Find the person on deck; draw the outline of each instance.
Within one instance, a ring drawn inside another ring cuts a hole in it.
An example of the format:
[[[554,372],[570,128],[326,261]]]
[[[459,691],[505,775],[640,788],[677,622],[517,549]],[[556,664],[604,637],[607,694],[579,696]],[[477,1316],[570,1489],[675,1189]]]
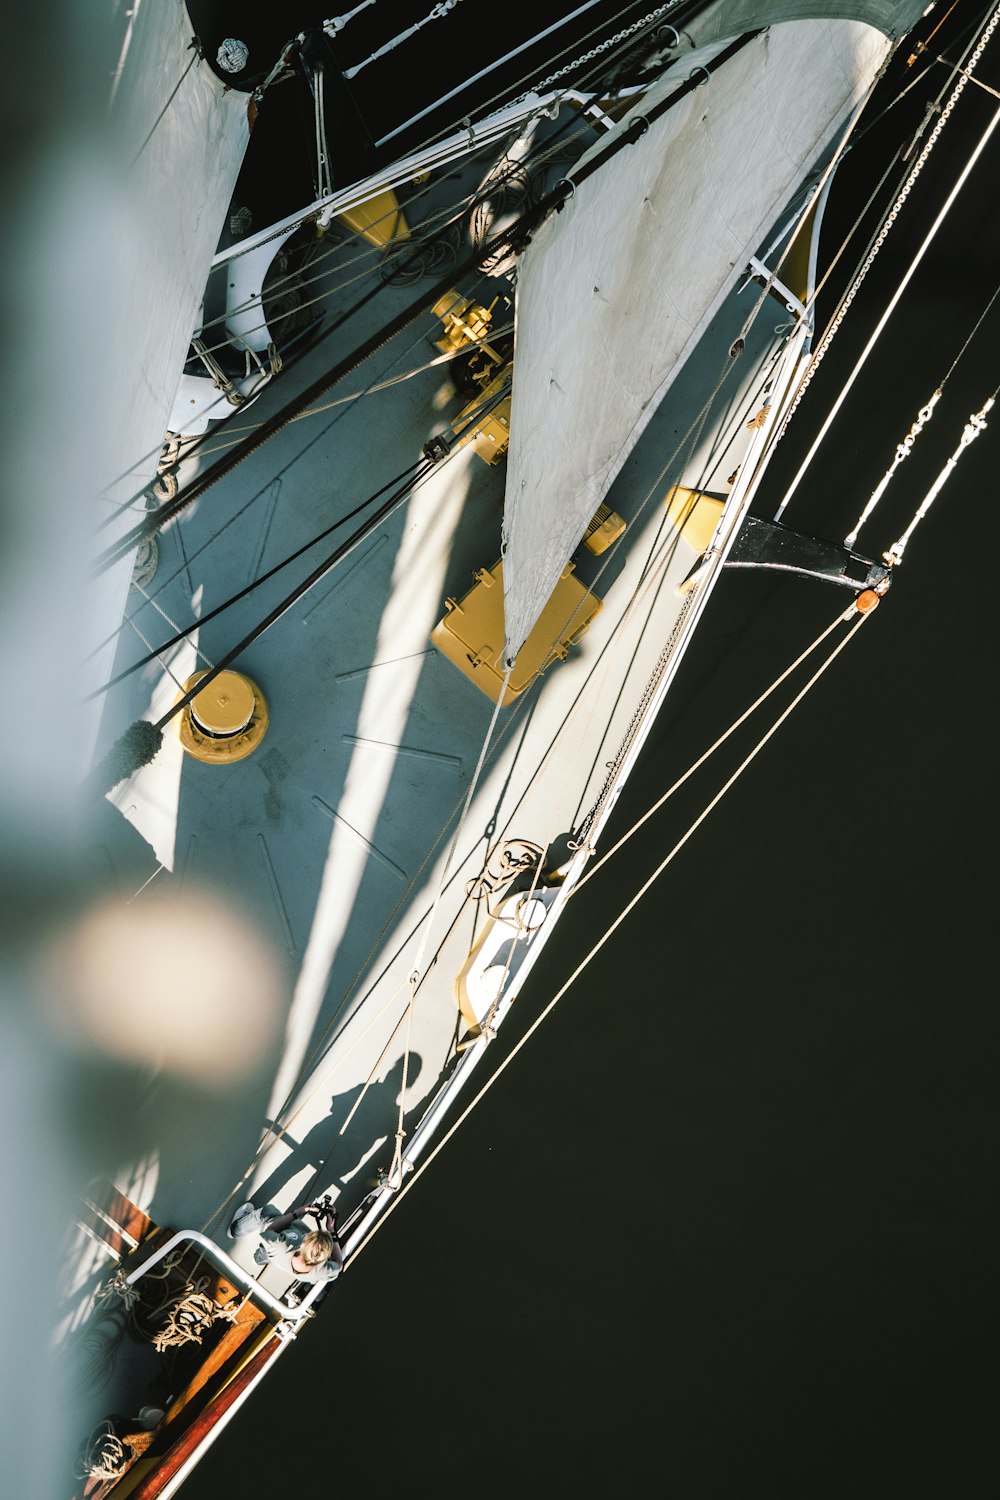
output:
[[[302,1204],[280,1215],[247,1201],[238,1208],[227,1232],[229,1238],[238,1239],[254,1234],[261,1234],[261,1243],[254,1251],[254,1261],[262,1267],[273,1263],[301,1281],[320,1282],[335,1279],[342,1269],[343,1255],[336,1237],[336,1210],[322,1205]],[[303,1219],[308,1213],[324,1227],[312,1231]]]

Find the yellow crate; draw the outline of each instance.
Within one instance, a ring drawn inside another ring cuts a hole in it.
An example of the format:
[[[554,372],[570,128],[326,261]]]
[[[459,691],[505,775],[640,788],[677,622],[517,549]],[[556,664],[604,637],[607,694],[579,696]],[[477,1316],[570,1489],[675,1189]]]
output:
[[[459,601],[447,599],[445,615],[431,633],[432,644],[495,703],[499,700],[504,678],[503,651],[504,642],[503,561],[477,573],[475,586]],[[555,660],[565,660],[570,647],[578,641],[603,605],[573,574],[573,564],[568,564],[536,624],[519,653],[502,700],[503,706],[513,701]]]

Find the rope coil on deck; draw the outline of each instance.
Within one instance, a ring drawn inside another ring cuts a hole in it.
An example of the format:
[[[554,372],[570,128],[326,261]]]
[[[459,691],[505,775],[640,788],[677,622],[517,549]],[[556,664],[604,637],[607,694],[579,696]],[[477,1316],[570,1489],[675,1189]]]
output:
[[[152,1339],[153,1346],[161,1355],[169,1348],[174,1348],[189,1343],[201,1344],[204,1336],[217,1321],[233,1322],[237,1316],[238,1308],[220,1306],[208,1293],[192,1289],[171,1308],[164,1326]]]
[[[541,866],[545,853],[545,847],[528,839],[510,838],[502,841],[489,850],[480,874],[466,884],[466,897],[471,901],[484,901],[488,915],[494,919],[498,913],[497,893],[505,893],[514,880]]]
[[[110,1303],[113,1298],[120,1299],[126,1315],[127,1326],[136,1337],[151,1342],[159,1354],[192,1342],[200,1344],[204,1336],[217,1321],[233,1322],[246,1299],[227,1306],[219,1304],[208,1292],[210,1276],[188,1276],[180,1286],[170,1286],[170,1278],[182,1265],[183,1251],[175,1251],[139,1282],[129,1284],[125,1268],[120,1266],[96,1294],[98,1302]],[[143,1294],[157,1289],[162,1288],[155,1301]]]
[[[109,1481],[119,1479],[130,1466],[135,1456],[135,1448],[116,1434],[111,1421],[103,1421],[89,1438],[77,1468],[77,1477],[83,1480]]]

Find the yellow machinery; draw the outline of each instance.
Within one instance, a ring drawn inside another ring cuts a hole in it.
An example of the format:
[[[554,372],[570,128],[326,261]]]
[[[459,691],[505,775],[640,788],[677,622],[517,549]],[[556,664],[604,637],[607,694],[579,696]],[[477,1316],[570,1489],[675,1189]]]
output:
[[[509,444],[511,400],[509,392],[490,405],[492,398],[498,395],[509,381],[510,365],[500,370],[461,411],[454,425],[461,431],[458,447],[470,442],[475,452],[489,464],[494,465],[503,457]],[[475,413],[485,407],[483,414],[478,420],[473,420]],[[467,431],[462,431],[463,423],[470,423]]]
[[[619,539],[626,529],[626,522],[621,516],[611,510],[606,504],[602,504],[588,526],[582,540],[585,547],[594,555],[601,555]]]
[[[475,574],[476,584],[460,601],[446,599],[446,614],[430,635],[432,643],[495,703],[500,699],[504,676],[503,656],[504,634],[503,582],[502,561]],[[570,647],[580,639],[601,607],[601,603],[573,574],[573,563],[568,564],[529,637],[520,650],[501,702],[505,707],[554,661],[566,659]]]
[[[670,522],[679,530],[684,540],[698,553],[704,552],[708,547],[724,505],[724,497],[696,491],[677,485],[669,491],[665,502]]]
[[[259,687],[245,675],[231,671],[222,671],[181,711],[177,719],[179,736],[182,746],[191,756],[210,764],[228,764],[250,755],[264,737],[269,721],[268,707]],[[208,672],[200,670],[184,683],[184,692],[190,691]]]
[[[496,301],[487,308],[451,289],[435,303],[433,310],[443,323],[443,335],[433,343],[444,354],[458,354],[467,348],[472,354],[469,367],[470,378],[477,390],[455,420],[454,426],[460,433],[458,447],[470,442],[479,456],[492,466],[505,454],[509,441],[511,399],[509,392],[501,394],[510,381],[511,360],[487,339]],[[474,418],[481,409],[484,413],[479,421]]]
[[[343,213],[338,216],[340,222],[378,248],[386,249],[398,241],[409,239],[410,233],[407,222],[394,192],[386,189]]]
[[[503,363],[502,356],[487,343],[486,336],[490,328],[494,303],[488,308],[475,303],[453,290],[449,290],[433,306],[432,311],[444,324],[444,332],[441,338],[434,340],[435,346],[443,353],[458,353],[465,347],[476,345],[482,350],[487,360],[498,366]]]

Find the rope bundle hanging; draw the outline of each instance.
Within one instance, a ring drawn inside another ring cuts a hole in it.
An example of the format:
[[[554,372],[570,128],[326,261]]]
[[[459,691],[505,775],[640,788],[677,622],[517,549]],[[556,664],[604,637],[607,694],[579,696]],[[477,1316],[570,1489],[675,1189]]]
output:
[[[142,1434],[119,1436],[110,1420],[104,1420],[94,1431],[88,1440],[76,1470],[78,1479],[105,1482],[120,1479],[151,1440],[151,1434]]]
[[[98,1300],[107,1304],[114,1298],[120,1299],[126,1314],[127,1326],[136,1337],[151,1343],[159,1353],[193,1342],[198,1344],[217,1321],[234,1322],[241,1304],[221,1305],[208,1293],[210,1276],[195,1277],[183,1273],[183,1252],[178,1251],[165,1258],[160,1267],[135,1283],[128,1283],[125,1267],[119,1267],[97,1294]],[[178,1286],[178,1276],[185,1277]]]
[[[175,1348],[191,1342],[201,1344],[206,1333],[219,1321],[234,1322],[239,1309],[234,1306],[221,1306],[207,1292],[196,1290],[193,1283],[188,1283],[188,1291],[171,1306],[164,1326],[152,1339],[153,1345],[161,1355],[169,1348]]]
[[[128,1282],[125,1267],[119,1267],[108,1281],[97,1290],[96,1297],[99,1302],[109,1303],[113,1297],[120,1299],[127,1311],[131,1311],[140,1300],[140,1293],[137,1286]]]

